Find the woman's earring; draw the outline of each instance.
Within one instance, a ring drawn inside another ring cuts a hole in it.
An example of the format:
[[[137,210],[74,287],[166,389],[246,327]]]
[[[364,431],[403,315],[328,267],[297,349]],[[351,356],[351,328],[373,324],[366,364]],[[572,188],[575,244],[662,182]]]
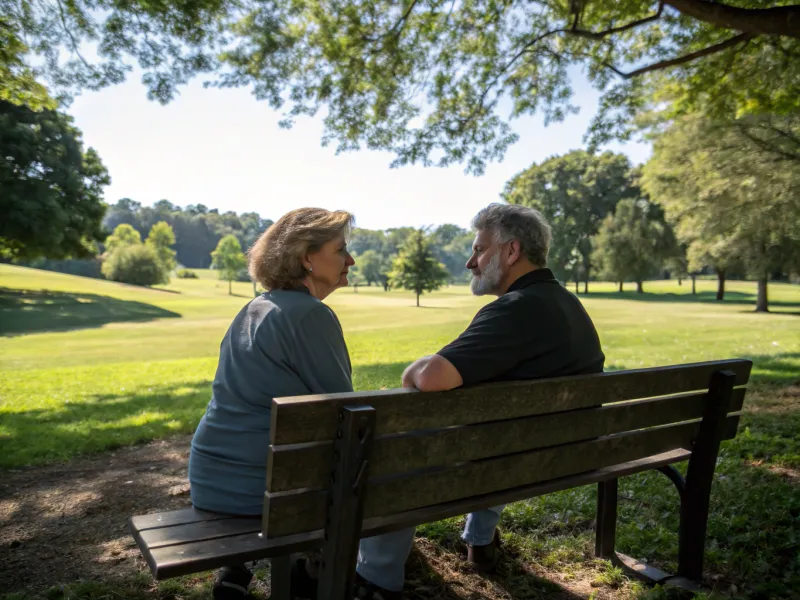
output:
[[[313,270],[314,269],[310,266],[308,269],[308,270],[310,274]]]

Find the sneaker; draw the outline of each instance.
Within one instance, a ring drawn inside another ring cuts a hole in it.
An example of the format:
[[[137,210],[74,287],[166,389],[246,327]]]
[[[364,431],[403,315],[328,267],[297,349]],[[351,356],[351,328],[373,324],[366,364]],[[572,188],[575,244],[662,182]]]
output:
[[[401,600],[402,594],[403,593],[387,590],[368,581],[356,572],[355,578],[354,591],[354,600]]]
[[[490,544],[482,546],[477,546],[467,545],[467,559],[479,572],[486,573],[493,573],[499,560],[501,540],[499,533],[496,529],[494,537]]]
[[[251,572],[243,566],[228,566],[221,569],[217,574],[213,588],[212,596],[214,600],[242,600],[247,598],[248,587],[251,581],[253,576]]]

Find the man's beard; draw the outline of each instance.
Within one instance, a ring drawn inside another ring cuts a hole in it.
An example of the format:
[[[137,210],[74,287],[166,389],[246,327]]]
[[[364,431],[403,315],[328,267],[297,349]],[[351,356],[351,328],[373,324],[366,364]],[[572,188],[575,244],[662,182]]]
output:
[[[470,286],[473,294],[479,296],[490,294],[498,288],[503,276],[500,266],[500,252],[496,252],[490,259],[486,267],[482,270],[480,275],[473,274],[473,278]]]

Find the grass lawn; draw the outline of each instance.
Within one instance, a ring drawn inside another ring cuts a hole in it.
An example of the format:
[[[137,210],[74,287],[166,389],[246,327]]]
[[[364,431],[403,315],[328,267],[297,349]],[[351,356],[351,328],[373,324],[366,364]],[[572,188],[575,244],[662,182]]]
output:
[[[148,289],[0,264],[0,470],[38,465],[193,430],[207,404],[220,341],[233,316],[252,296],[252,285],[234,282],[234,297],[227,294],[228,284],[201,270],[199,279],[173,280],[169,286]],[[609,368],[631,368],[744,356],[755,361],[753,386],[738,438],[726,444],[717,470],[706,558],[711,583],[727,596],[747,598],[790,598],[800,587],[800,490],[800,285],[770,284],[771,314],[754,314],[755,283],[728,282],[728,300],[714,302],[715,281],[700,280],[697,296],[691,296],[690,282],[646,282],[644,295],[616,292],[616,284],[590,284],[590,295],[581,297],[600,333]],[[423,307],[415,308],[413,294],[362,287],[337,291],[328,301],[342,322],[352,359],[356,389],[397,387],[403,367],[421,355],[434,352],[461,332],[485,299],[471,297],[466,287],[449,287],[422,298]],[[508,548],[521,559],[576,578],[588,568],[596,570],[597,590],[618,590],[611,597],[657,596],[625,581],[615,569],[591,561],[595,488],[581,488],[516,504],[503,515]],[[677,523],[675,492],[663,476],[646,474],[622,480],[618,550],[674,569]],[[458,519],[421,527],[429,543],[446,551],[456,543]],[[188,590],[170,582],[159,588],[163,597],[177,597]],[[520,597],[547,597],[543,587]],[[74,598],[105,597],[81,592]],[[111,595],[133,599],[133,591]],[[185,591],[167,593],[174,584]],[[144,589],[133,581],[131,591]]]

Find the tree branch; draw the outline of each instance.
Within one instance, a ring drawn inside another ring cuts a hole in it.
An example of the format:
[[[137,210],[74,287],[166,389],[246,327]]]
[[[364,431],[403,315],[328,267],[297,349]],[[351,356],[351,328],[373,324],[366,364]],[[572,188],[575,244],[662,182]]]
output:
[[[77,42],[66,22],[62,4],[61,5],[61,0],[56,0],[63,29],[70,39],[73,52],[76,54],[81,61],[92,73],[96,70],[86,61],[79,51]]]
[[[781,6],[763,9],[750,9],[731,6],[707,0],[665,0],[665,3],[683,14],[718,27],[731,29],[754,34],[764,34],[786,36],[800,39],[800,5]]]
[[[659,19],[662,14],[664,6],[664,2],[660,2],[656,13],[643,19],[632,22],[622,26],[612,28],[598,32],[577,29],[577,16],[572,28],[567,32],[570,34],[594,40],[601,40],[606,37],[618,33],[637,27]]]
[[[720,43],[686,55],[672,59],[661,61],[633,71],[626,73],[607,63],[602,64],[611,70],[624,79],[631,79],[649,72],[655,71],[686,63],[721,51],[753,38],[757,35],[749,32],[740,34]]]
[[[419,0],[412,0],[406,10],[398,20],[391,28],[388,32],[374,37],[365,36],[363,39],[370,42],[376,42],[401,32],[406,22]]]

